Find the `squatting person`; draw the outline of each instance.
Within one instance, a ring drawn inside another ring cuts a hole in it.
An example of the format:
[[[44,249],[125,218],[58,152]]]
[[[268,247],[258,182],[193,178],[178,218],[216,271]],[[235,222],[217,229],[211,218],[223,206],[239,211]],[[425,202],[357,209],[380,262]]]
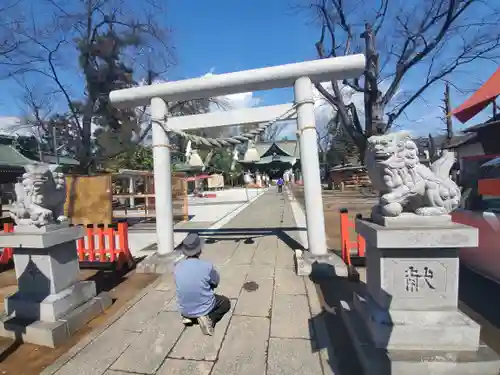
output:
[[[198,322],[200,328],[205,335],[212,335],[214,330],[215,325],[230,309],[230,301],[227,297],[220,295],[214,293],[214,289],[218,286],[220,279],[219,275],[213,264],[205,260],[199,258],[203,248],[204,242],[196,233],[190,233],[181,244],[180,248],[185,257],[175,265],[174,273],[176,286],[176,291],[178,307],[183,319],[183,323],[188,325]]]

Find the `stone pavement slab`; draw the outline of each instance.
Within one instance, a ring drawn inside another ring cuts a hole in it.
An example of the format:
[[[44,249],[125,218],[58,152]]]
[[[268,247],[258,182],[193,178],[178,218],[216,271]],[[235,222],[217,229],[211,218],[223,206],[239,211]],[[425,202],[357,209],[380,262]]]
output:
[[[311,351],[311,342],[307,340],[289,339],[275,338],[270,338],[269,343],[269,354],[267,375],[286,375],[290,374],[311,375],[323,374],[318,354]]]
[[[160,369],[157,373],[157,375],[209,375],[211,370],[213,366],[213,362],[202,361],[182,360],[172,359],[168,358]]]
[[[261,238],[255,251],[252,263],[253,264],[265,265],[274,267],[276,264],[276,251],[275,251],[277,244],[278,240],[275,235],[268,235]]]
[[[219,272],[220,276],[220,284],[216,292],[226,296],[231,299],[235,299],[238,298],[243,284],[247,276],[249,266],[245,265],[240,265],[236,266],[226,266],[218,267]]]
[[[235,312],[236,315],[244,315],[262,317],[269,317],[271,312],[271,308],[273,293],[274,283],[272,279],[256,279],[259,281],[247,281],[248,285],[248,290],[243,288],[239,297]]]
[[[229,265],[250,265],[254,257],[255,252],[256,248],[259,244],[260,238],[252,239],[252,243],[245,243],[245,240],[240,241],[238,246],[235,251],[232,257],[228,262]]]
[[[236,250],[240,244],[233,240],[218,240],[214,245],[218,246],[206,246],[206,251],[202,254],[202,258],[210,261],[218,265],[225,265],[233,256]]]
[[[217,325],[213,336],[212,337],[204,335],[198,327],[191,327],[184,332],[177,343],[175,345],[172,352],[169,356],[171,358],[195,360],[201,360],[214,361],[218,354],[233,312],[236,301],[231,299],[231,309],[229,313],[225,315],[221,321]]]
[[[198,326],[184,327],[178,314],[175,296],[175,283],[172,274],[165,274],[136,301],[134,305],[97,337],[74,349],[69,359],[53,365],[44,375],[123,375],[127,374],[172,375],[271,375],[291,374],[340,375],[332,370],[335,359],[328,349],[326,328],[318,317],[323,313],[312,281],[294,274],[293,251],[282,239],[281,227],[294,228],[294,223],[289,204],[284,195],[278,194],[272,189],[265,193],[223,227],[219,233],[208,234],[204,237],[217,241],[207,241],[202,257],[213,262],[220,273],[221,282],[217,292],[232,299],[232,309],[216,327],[214,337],[204,336]]]
[[[159,368],[179,338],[184,328],[178,314],[174,312],[161,312],[150,321],[145,329],[123,353],[111,367],[111,369],[137,373],[154,374]],[[143,350],[148,347],[151,350]]]
[[[107,330],[94,341],[83,349],[67,363],[60,368],[56,373],[58,375],[82,375],[101,374],[105,372],[138,336],[139,332],[121,331],[118,336],[114,330]]]
[[[269,319],[260,317],[234,316],[228,329],[225,340],[222,347],[221,352],[212,372],[212,375],[226,375],[230,374],[247,375],[266,375],[266,354],[269,336]]]
[[[311,317],[309,309],[309,304],[305,295],[283,295],[277,294],[274,296],[271,327],[271,337],[290,338],[302,338],[307,339],[311,337],[311,334],[309,326],[309,321]]]
[[[155,290],[149,292],[140,300],[117,321],[113,324],[112,328],[115,330],[123,330],[140,332],[147,326],[145,325],[159,313],[170,300],[174,299],[175,290],[173,288],[167,291]]]
[[[271,266],[264,265],[260,265],[252,264],[248,270],[247,278],[246,281],[255,281],[259,280],[266,279],[274,280],[275,270],[275,268]]]
[[[306,294],[303,278],[296,275],[293,268],[278,269],[278,267],[275,271],[275,286],[276,294],[304,295]]]
[[[280,268],[290,268],[294,270],[295,268],[294,254],[292,250],[279,238],[277,242],[276,255],[276,266]]]

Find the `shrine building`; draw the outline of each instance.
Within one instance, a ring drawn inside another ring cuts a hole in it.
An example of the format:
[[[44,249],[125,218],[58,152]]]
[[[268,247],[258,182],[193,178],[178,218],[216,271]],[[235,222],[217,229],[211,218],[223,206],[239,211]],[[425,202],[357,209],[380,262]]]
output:
[[[255,145],[255,153],[259,157],[249,161],[247,157],[238,162],[241,164],[245,171],[265,173],[272,179],[276,179],[283,176],[283,173],[291,168],[297,177],[300,173],[300,162],[299,145],[297,141],[284,140],[286,141],[260,142]]]

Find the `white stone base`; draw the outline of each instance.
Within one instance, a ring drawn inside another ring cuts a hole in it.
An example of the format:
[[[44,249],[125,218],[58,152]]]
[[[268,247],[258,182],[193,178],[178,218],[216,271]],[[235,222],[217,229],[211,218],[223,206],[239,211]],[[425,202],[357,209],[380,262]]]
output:
[[[480,326],[470,318],[458,310],[445,311],[394,310],[386,311],[382,309],[368,296],[364,298],[354,293],[353,307],[363,320],[375,347],[391,350],[429,350],[476,351],[480,341]]]
[[[112,300],[107,293],[102,293],[80,306],[74,309],[54,322],[35,321],[16,317],[4,316],[0,319],[0,336],[21,340],[24,342],[54,348],[61,345],[73,335],[77,331],[90,321],[101,314],[112,304]]]
[[[298,276],[308,276],[312,274],[314,267],[323,267],[326,272],[321,272],[322,274],[341,277],[348,277],[349,273],[348,268],[344,262],[335,254],[329,254],[322,256],[315,256],[306,251],[299,250],[295,250],[295,260],[296,272]]]
[[[46,322],[56,322],[60,317],[64,316],[77,307],[82,305],[91,299],[96,296],[96,287],[94,281],[80,281],[56,294],[52,294],[40,301],[35,299],[30,296],[23,295],[18,292],[5,298],[5,311],[8,316],[15,316],[19,318],[35,320],[40,320]]]
[[[173,272],[174,267],[177,262],[185,257],[177,250],[165,255],[159,255],[157,252],[147,257],[141,262],[136,265],[136,273],[157,274],[164,274]]]
[[[459,224],[447,222],[447,217],[429,218],[426,226],[425,221],[412,225],[411,221],[423,218],[405,217],[386,220],[384,226],[366,220],[356,220],[356,231],[365,238],[367,246],[366,251],[366,287],[367,295],[362,297],[355,295],[354,303],[341,302],[341,313],[365,373],[372,375],[381,374],[438,375],[442,374],[467,375],[476,374],[497,375],[500,367],[500,357],[490,348],[479,342],[480,326],[457,310],[458,296],[458,252],[460,248],[478,246],[478,229]]]
[[[51,347],[58,346],[89,321],[104,311],[112,302],[107,293],[96,297],[95,281],[78,281],[79,267],[75,240],[84,236],[83,227],[69,227],[65,224],[47,227],[39,228],[24,226],[17,226],[15,233],[0,234],[0,246],[13,247],[16,276],[18,283],[18,292],[5,298],[5,313],[0,325],[0,335],[35,344]]]
[[[421,227],[448,226],[452,225],[451,215],[427,216],[422,216],[411,213],[403,213],[399,216],[395,217],[388,217],[382,216],[378,214],[372,214],[371,218],[373,223],[380,225],[387,228],[398,228]]]
[[[57,229],[50,228],[47,230],[28,227],[19,228],[15,227],[15,233],[0,233],[0,247],[24,248],[41,249],[45,249],[63,243],[74,241],[85,236],[84,227],[78,226],[69,227],[63,226],[58,226]]]
[[[341,314],[352,341],[365,375],[385,375],[389,374],[400,375],[469,375],[473,374],[490,375],[497,375],[500,367],[500,357],[491,348],[481,343],[477,350],[471,351],[449,350],[394,350],[383,348],[377,348],[371,337],[364,318],[345,301],[341,301]],[[416,326],[413,335],[421,335]]]

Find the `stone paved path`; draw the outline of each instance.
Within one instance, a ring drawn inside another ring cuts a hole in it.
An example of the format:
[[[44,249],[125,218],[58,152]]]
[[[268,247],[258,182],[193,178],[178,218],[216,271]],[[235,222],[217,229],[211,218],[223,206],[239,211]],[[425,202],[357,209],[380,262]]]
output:
[[[44,373],[60,375],[121,375],[130,374],[195,375],[265,375],[291,374],[312,375],[333,374],[334,357],[330,359],[326,330],[315,288],[310,280],[294,275],[293,250],[282,240],[280,228],[295,227],[290,205],[284,195],[279,195],[271,188],[224,227],[225,234],[208,236],[203,256],[215,263],[221,275],[221,283],[217,291],[232,299],[232,309],[217,326],[213,337],[203,336],[198,326],[184,327],[176,310],[174,282],[171,275],[163,275],[140,299],[98,336],[81,343]]]

